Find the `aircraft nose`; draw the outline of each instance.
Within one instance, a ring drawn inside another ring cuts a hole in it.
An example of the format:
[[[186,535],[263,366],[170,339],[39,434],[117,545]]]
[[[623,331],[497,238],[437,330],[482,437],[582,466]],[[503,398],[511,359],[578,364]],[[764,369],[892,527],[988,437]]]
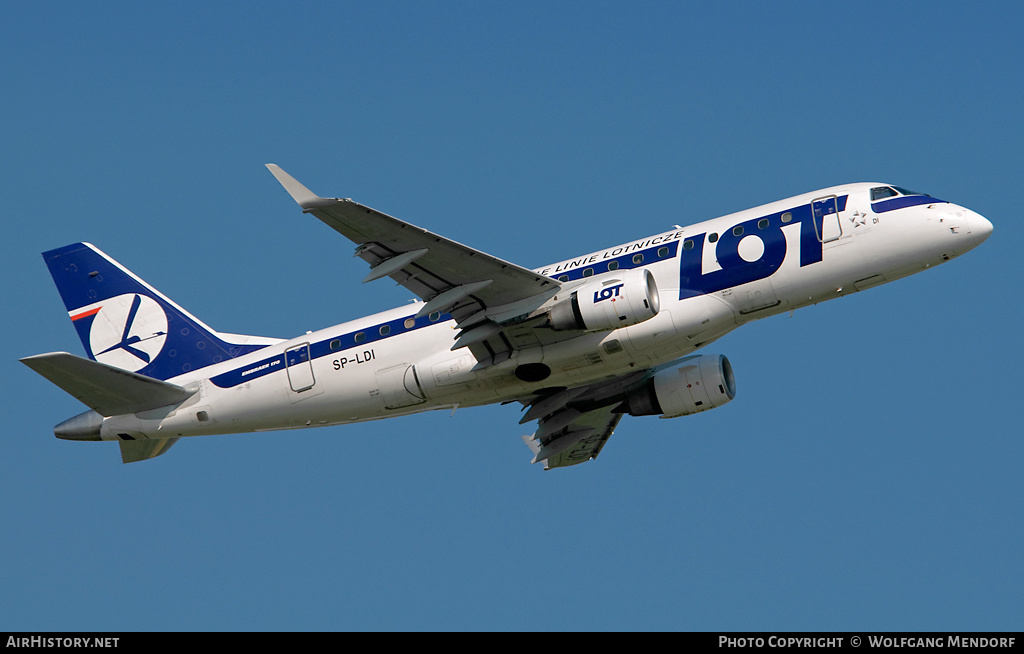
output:
[[[991,222],[981,215],[971,211],[967,217],[971,234],[976,240],[977,244],[979,244],[988,238],[991,234],[994,228]]]
[[[954,232],[964,237],[958,239],[960,245],[956,250],[961,254],[978,246],[990,236],[993,230],[993,226],[991,222],[981,215],[963,206],[950,204],[951,211],[950,218],[961,228]]]

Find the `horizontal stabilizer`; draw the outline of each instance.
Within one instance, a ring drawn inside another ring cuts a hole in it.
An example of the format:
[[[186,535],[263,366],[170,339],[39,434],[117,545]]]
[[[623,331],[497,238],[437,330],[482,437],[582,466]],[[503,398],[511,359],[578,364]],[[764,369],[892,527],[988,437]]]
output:
[[[177,437],[168,439],[137,441],[123,441],[119,442],[122,459],[122,463],[129,463],[149,459],[163,454],[167,452],[173,444],[179,440]]]
[[[103,416],[109,416],[139,412],[179,403],[191,396],[195,391],[173,384],[63,352],[31,356],[21,359],[23,363]]]

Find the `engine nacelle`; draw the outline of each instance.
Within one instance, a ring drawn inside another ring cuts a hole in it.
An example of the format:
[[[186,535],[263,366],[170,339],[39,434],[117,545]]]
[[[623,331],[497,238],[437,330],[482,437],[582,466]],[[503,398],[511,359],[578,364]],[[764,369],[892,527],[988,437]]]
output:
[[[552,329],[560,330],[606,331],[637,324],[653,318],[660,311],[660,299],[653,275],[646,269],[627,270],[621,275],[595,280],[573,291],[570,296],[554,305],[549,312],[549,319]]]
[[[624,409],[632,416],[651,415],[661,415],[666,418],[688,415],[719,407],[735,398],[735,379],[731,365],[725,355],[698,355],[684,359],[675,365],[658,371],[641,387],[632,391],[626,396]]]

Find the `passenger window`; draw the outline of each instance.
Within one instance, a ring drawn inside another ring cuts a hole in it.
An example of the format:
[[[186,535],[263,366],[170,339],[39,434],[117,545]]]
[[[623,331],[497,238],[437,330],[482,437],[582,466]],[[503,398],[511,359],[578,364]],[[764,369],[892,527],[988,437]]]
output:
[[[356,332],[354,339],[355,343],[360,343],[364,341],[365,339],[365,333],[363,332],[358,332],[357,334]]]
[[[409,318],[404,321],[404,325],[406,329],[412,329],[415,325],[415,319],[413,318]]]
[[[781,221],[784,223],[787,223],[791,222],[792,218],[792,214],[789,212],[785,212],[781,217]]]
[[[385,336],[389,335],[390,331],[390,326],[388,325],[382,325],[379,330],[379,332],[381,336]]]
[[[640,264],[643,262],[644,258],[642,254],[637,254],[633,256],[632,260],[634,264]]]
[[[569,278],[568,279],[568,275],[562,275],[558,277],[558,281],[563,282],[567,282]]]
[[[665,247],[661,247],[658,251],[658,255],[660,258],[664,258],[668,256],[669,254],[669,248]]]
[[[619,264],[618,262],[613,260],[608,263],[608,271],[613,271],[618,269],[619,268]]]
[[[761,219],[758,223],[758,228],[764,230],[762,229],[766,229],[769,225],[769,223],[768,219]]]
[[[339,339],[333,339],[330,343],[330,347],[331,351],[340,349],[341,345],[341,343]]]
[[[871,201],[874,201],[890,197],[896,196],[897,192],[893,189],[887,186],[875,187],[870,190]]]
[[[683,249],[685,250],[689,250],[693,249],[694,245],[693,241],[691,240],[685,240],[683,244]]]
[[[592,268],[588,268],[583,271],[583,277],[587,277],[591,276],[595,273],[594,272]]]
[[[716,243],[719,237],[717,233],[711,233],[708,238],[708,243]]]
[[[429,319],[431,322],[435,322],[439,320],[440,316],[440,312],[434,312],[430,314],[429,315]]]
[[[740,236],[742,235],[744,231],[742,226],[736,226],[733,230],[734,237],[735,236]]]

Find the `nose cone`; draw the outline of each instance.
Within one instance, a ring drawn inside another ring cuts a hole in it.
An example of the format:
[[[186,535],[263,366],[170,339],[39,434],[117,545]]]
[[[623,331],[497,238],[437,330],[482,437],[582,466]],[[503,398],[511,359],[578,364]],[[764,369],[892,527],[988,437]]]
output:
[[[967,217],[971,235],[976,240],[976,244],[980,244],[990,236],[994,228],[991,222],[979,214],[973,212],[969,212]]]
[[[71,418],[55,426],[54,431],[56,437],[67,440],[88,441],[101,441],[100,430],[104,418],[95,411],[88,411]]]
[[[986,240],[991,234],[993,230],[993,224],[984,217],[977,213],[960,205],[950,204],[949,218],[952,224],[959,227],[952,231],[958,244],[956,248],[957,253],[962,254],[975,248]]]
[[[975,248],[985,241],[991,234],[993,230],[993,226],[991,222],[979,214],[969,210],[964,210],[963,215],[963,219],[966,225],[968,233],[965,251]]]

